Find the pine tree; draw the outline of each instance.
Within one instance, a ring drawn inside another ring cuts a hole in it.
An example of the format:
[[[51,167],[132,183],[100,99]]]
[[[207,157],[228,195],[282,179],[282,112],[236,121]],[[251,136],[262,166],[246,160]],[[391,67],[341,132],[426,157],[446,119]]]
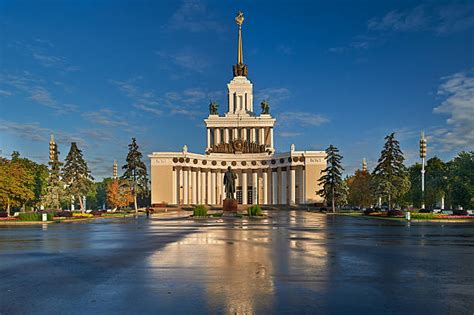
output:
[[[91,189],[93,177],[91,176],[86,162],[83,158],[82,152],[77,146],[75,142],[72,142],[70,150],[66,158],[62,176],[64,183],[67,185],[66,190],[67,195],[73,196],[79,200],[81,211],[84,212],[83,196],[86,196],[90,189]]]
[[[335,207],[337,199],[342,196],[342,192],[344,191],[343,186],[342,171],[344,170],[341,165],[342,156],[338,153],[339,151],[336,147],[331,144],[326,150],[326,155],[327,167],[321,171],[321,174],[325,174],[317,181],[324,186],[318,193],[320,195],[326,200],[326,204],[331,199],[332,211],[335,212]]]
[[[52,154],[52,159],[48,162],[49,166],[49,175],[47,181],[46,195],[44,196],[43,201],[44,205],[49,208],[56,209],[60,209],[61,205],[61,200],[64,195],[64,184],[61,179],[60,173],[63,163],[59,161],[59,153],[56,142],[54,146]]]
[[[133,198],[135,211],[138,213],[137,199],[137,195],[144,195],[148,193],[148,186],[147,171],[145,163],[141,160],[142,154],[139,150],[138,151],[139,147],[136,142],[136,138],[132,138],[132,143],[128,145],[129,151],[126,158],[126,164],[121,168],[125,171],[121,178],[128,181],[131,192]]]
[[[389,209],[391,209],[392,201],[400,201],[401,199],[408,191],[410,187],[410,182],[408,176],[407,170],[403,163],[404,159],[403,153],[400,148],[399,142],[395,138],[395,132],[385,137],[386,142],[382,151],[376,167],[373,172],[374,187],[378,196],[387,195],[387,198]]]

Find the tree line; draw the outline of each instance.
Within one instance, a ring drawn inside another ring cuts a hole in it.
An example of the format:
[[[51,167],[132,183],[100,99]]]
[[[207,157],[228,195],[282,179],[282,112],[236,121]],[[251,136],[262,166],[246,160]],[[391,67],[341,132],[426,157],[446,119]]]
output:
[[[461,152],[452,160],[445,162],[437,157],[428,158],[425,169],[425,192],[422,196],[421,185],[421,163],[416,163],[406,168],[404,163],[405,159],[398,140],[395,137],[395,133],[385,136],[385,143],[376,166],[372,172],[366,169],[357,169],[353,175],[342,178],[342,157],[336,147],[331,144],[326,150],[326,157],[327,165],[318,181],[322,185],[322,189],[317,193],[325,199],[327,205],[331,207],[334,212],[337,207],[349,205],[361,207],[369,207],[384,204],[390,209],[394,207],[409,207],[420,208],[424,202],[425,206],[430,209],[441,206],[443,199],[445,208],[463,207],[465,209],[472,209],[474,205],[474,152]]]
[[[77,205],[83,213],[86,209],[86,204],[89,209],[99,209],[105,206],[109,208],[119,208],[133,205],[136,212],[140,205],[148,205],[149,191],[147,170],[135,138],[132,138],[126,159],[126,163],[122,166],[123,174],[120,178],[105,178],[100,182],[95,182],[82,152],[78,147],[76,142],[72,142],[64,163],[60,161],[58,148],[55,142],[50,149],[50,160],[47,165],[41,164],[20,156],[20,152],[14,151],[9,159],[0,157],[0,211],[4,210],[9,217],[15,211],[22,211],[46,209],[53,210],[67,209],[72,205]]]

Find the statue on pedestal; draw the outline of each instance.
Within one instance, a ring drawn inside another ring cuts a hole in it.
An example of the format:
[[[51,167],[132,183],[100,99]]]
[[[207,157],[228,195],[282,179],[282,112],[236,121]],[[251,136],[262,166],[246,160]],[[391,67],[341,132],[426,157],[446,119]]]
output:
[[[267,100],[263,100],[261,103],[262,114],[269,114],[269,110],[270,108],[269,104]]]
[[[237,177],[235,173],[236,172],[233,172],[230,166],[229,166],[227,171],[224,176],[224,182],[226,195],[226,199],[235,199],[234,195],[235,193],[235,181]]]
[[[218,103],[214,101],[210,101],[209,109],[210,115],[218,115],[218,107],[219,107]]]

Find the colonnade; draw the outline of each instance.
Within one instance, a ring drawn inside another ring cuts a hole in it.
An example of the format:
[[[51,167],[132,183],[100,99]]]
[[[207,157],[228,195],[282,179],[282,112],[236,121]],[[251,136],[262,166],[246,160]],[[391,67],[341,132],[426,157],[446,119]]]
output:
[[[228,143],[232,140],[240,139],[245,140],[249,140],[256,143],[260,144],[264,144],[273,148],[273,127],[247,128],[243,127],[235,128],[213,128],[209,127],[207,130],[207,145],[208,149],[212,144],[216,145],[220,143]]]
[[[298,204],[302,204],[306,203],[305,170],[304,166],[289,166],[261,169],[241,169],[233,170],[237,173],[236,187],[241,193],[240,198],[241,204],[262,204],[267,205]],[[172,204],[222,204],[225,197],[225,189],[223,180],[226,169],[211,169],[195,167],[182,166],[184,167],[174,167],[172,177]]]

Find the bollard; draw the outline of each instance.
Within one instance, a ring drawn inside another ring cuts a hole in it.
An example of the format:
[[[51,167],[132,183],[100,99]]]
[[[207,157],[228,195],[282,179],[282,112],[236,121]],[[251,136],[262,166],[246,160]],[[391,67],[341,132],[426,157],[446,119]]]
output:
[[[410,221],[411,219],[411,215],[409,211],[407,211],[406,214],[406,220]]]
[[[48,213],[42,213],[42,220],[43,222],[48,221],[47,214]]]

